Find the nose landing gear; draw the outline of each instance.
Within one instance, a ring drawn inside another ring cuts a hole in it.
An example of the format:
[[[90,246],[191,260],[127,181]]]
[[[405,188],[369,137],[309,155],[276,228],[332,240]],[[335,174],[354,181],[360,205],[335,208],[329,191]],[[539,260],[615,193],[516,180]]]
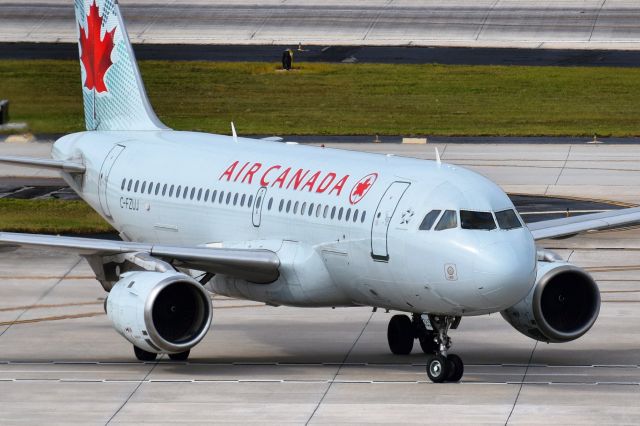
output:
[[[424,353],[428,355],[426,368],[428,377],[435,383],[447,382],[458,382],[462,377],[464,370],[464,366],[460,357],[454,354],[448,354],[448,350],[451,346],[451,340],[448,335],[449,329],[456,329],[460,321],[460,317],[437,315],[421,315],[413,313],[411,320],[407,315],[394,315],[391,319],[388,326],[387,335],[389,346],[392,352],[397,355],[406,355],[411,353],[415,339],[419,340],[420,346]]]

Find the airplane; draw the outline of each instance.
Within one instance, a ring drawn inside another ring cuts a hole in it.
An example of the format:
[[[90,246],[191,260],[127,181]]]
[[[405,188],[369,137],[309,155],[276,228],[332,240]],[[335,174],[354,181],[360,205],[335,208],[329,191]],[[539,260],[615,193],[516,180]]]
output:
[[[210,329],[213,315],[211,293],[278,306],[311,307],[365,307],[402,312],[391,317],[386,334],[392,354],[409,355],[416,340],[427,357],[426,372],[431,382],[457,382],[463,377],[464,365],[460,357],[451,352],[450,330],[458,328],[462,317],[500,313],[516,330],[533,339],[556,343],[572,341],[586,333],[597,320],[601,300],[597,284],[585,270],[564,261],[554,252],[536,246],[536,241],[639,223],[640,209],[635,208],[525,224],[507,195],[492,181],[463,167],[432,161],[285,143],[276,138],[254,139],[238,137],[232,124],[232,136],[170,130],[159,120],[150,105],[118,4],[115,0],[75,0],[86,131],[63,136],[54,143],[50,158],[0,157],[4,163],[57,170],[73,190],[119,232],[122,241],[75,237],[0,232],[2,249],[22,247],[49,248],[83,255],[106,292],[105,310],[116,331],[132,344],[136,358],[148,362],[165,353],[171,360],[185,360]]]

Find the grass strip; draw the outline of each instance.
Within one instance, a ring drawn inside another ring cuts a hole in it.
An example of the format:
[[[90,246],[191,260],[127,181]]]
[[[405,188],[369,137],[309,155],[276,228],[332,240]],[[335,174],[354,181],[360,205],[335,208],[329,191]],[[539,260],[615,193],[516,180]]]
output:
[[[152,103],[163,121],[174,129],[229,133],[229,122],[233,120],[241,134],[411,135],[564,136],[640,136],[640,68],[422,65],[299,63],[294,71],[283,72],[274,63],[243,63],[142,61],[140,65]],[[31,60],[27,61],[0,60],[0,97],[11,100],[11,113],[14,121],[26,121],[34,133],[63,133],[84,130],[78,61]]]
[[[42,200],[0,199],[0,231],[9,232],[22,232],[56,234],[88,234],[114,232],[113,228],[83,201],[74,200],[70,201],[50,199]]]

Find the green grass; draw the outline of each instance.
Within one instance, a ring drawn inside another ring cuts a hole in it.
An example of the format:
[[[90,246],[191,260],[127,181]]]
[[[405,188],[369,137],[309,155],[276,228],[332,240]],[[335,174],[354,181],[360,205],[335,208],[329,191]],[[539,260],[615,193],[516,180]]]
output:
[[[152,103],[163,121],[175,129],[229,133],[229,122],[233,120],[241,134],[450,135],[504,135],[639,136],[640,130],[640,69],[626,68],[412,65],[299,63],[293,72],[278,71],[274,63],[237,63],[142,61],[140,65]],[[83,129],[79,68],[78,61],[38,61],[0,61],[0,98],[10,98],[13,121],[27,121],[33,133],[65,133]]]
[[[85,234],[113,232],[113,228],[107,223],[83,201],[43,200],[0,199],[0,231],[11,232],[24,232],[58,234]]]

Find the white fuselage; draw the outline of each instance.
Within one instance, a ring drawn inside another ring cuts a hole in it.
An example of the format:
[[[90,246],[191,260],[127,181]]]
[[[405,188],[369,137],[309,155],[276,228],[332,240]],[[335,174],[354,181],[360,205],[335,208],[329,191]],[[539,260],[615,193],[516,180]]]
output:
[[[127,240],[179,245],[195,245],[269,249],[277,253],[282,262],[280,279],[270,284],[256,284],[218,274],[210,283],[212,290],[222,294],[275,304],[302,306],[335,306],[366,305],[419,313],[474,315],[504,310],[521,300],[534,284],[536,272],[535,245],[528,228],[483,230],[455,228],[438,231],[418,229],[427,212],[435,210],[496,212],[515,208],[505,193],[491,181],[464,168],[422,160],[240,138],[237,142],[225,136],[173,131],[150,132],[88,132],[65,136],[55,143],[52,156],[57,159],[81,159],[88,168],[81,182],[64,175],[77,192]]]

